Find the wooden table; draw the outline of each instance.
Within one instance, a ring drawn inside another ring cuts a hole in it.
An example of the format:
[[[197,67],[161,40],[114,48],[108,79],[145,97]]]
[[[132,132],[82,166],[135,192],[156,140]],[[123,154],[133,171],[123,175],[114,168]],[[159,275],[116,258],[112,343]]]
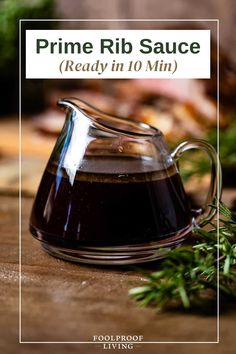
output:
[[[139,309],[135,302],[128,297],[128,290],[141,283],[141,276],[131,268],[85,266],[65,262],[51,257],[42,250],[39,243],[28,233],[28,221],[33,199],[29,197],[34,195],[41,175],[53,145],[54,141],[42,137],[35,133],[30,122],[26,121],[23,126],[22,155],[22,190],[23,194],[22,205],[22,228],[21,325],[23,342],[56,342],[93,341],[93,335],[142,335],[145,341],[167,342],[192,341],[215,341],[217,324],[215,316],[208,316],[194,313],[172,312],[157,313],[151,308]],[[0,354],[42,354],[99,353],[105,351],[100,344],[65,344],[27,343],[19,344],[19,257],[18,196],[18,127],[16,120],[1,122],[0,137],[0,151],[2,155],[0,169],[0,225],[1,235],[0,260],[1,288],[0,297],[1,303],[0,312]],[[142,344],[134,348],[136,353],[167,353],[172,352],[177,354],[202,353],[215,354],[234,353],[236,341],[234,332],[236,313],[236,307],[225,310],[221,317],[221,344]],[[236,189],[231,189],[224,192],[224,200],[230,207],[236,199]]]
[[[177,312],[166,312],[157,314],[152,308],[140,309],[127,295],[128,289],[140,284],[141,278],[139,274],[128,268],[111,268],[79,265],[66,262],[51,257],[42,250],[38,241],[32,238],[28,231],[28,222],[32,199],[23,197],[22,202],[22,332],[22,341],[28,342],[67,341],[93,341],[93,335],[142,335],[145,341],[216,341],[216,320],[215,316]],[[1,302],[0,331],[1,335],[0,352],[4,354],[27,353],[45,354],[50,353],[62,354],[77,353],[103,353],[102,345],[92,344],[19,344],[18,339],[19,290],[18,261],[18,197],[0,196],[0,214],[1,236],[0,258],[1,264],[1,289],[0,296]],[[179,354],[192,353],[225,354],[234,353],[236,341],[235,330],[236,307],[226,309],[222,314],[220,324],[221,340],[220,344],[142,344],[134,347],[134,351],[138,353],[167,353],[171,352]]]

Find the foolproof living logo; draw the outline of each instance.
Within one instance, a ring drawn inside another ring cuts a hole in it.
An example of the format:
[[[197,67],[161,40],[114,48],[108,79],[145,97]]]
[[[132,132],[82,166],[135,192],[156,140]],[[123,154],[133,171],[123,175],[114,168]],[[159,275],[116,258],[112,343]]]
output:
[[[143,336],[141,335],[94,335],[93,338],[93,342],[99,344],[101,344],[103,349],[108,350],[121,350],[134,349],[135,346],[143,341]]]

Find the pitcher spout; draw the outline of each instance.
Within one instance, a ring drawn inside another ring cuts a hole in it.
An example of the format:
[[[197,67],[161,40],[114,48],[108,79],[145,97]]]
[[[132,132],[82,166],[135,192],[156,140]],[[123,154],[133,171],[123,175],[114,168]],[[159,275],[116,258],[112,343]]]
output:
[[[81,167],[86,150],[88,146],[93,139],[89,133],[91,123],[89,117],[83,109],[78,104],[77,99],[73,98],[64,98],[66,99],[61,99],[57,102],[59,106],[65,109],[70,111],[69,116],[70,124],[70,128],[67,134],[69,135],[67,138],[68,143],[65,145],[65,149],[63,155],[63,159],[61,165],[65,170],[69,178],[70,184],[73,185],[75,177],[77,170]]]
[[[64,98],[60,99],[57,101],[57,105],[61,108],[65,109],[78,110],[82,110],[87,104],[81,100],[78,99],[73,97],[69,97],[71,98]]]
[[[145,123],[120,117],[110,114],[104,112],[96,108],[82,100],[77,98],[71,97],[73,98],[64,98],[59,100],[57,104],[65,109],[69,109],[75,112],[80,112],[91,121],[92,125],[97,128],[110,133],[128,136],[130,137],[137,138],[149,139],[155,136],[163,134],[157,129]]]

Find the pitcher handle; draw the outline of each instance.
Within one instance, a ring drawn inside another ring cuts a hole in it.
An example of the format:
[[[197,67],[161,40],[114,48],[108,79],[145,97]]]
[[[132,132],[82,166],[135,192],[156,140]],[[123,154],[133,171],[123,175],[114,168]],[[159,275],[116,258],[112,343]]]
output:
[[[194,219],[197,226],[204,226],[209,221],[213,218],[217,210],[211,206],[215,198],[220,198],[222,190],[222,174],[220,161],[217,153],[213,146],[203,140],[199,139],[192,139],[194,140],[185,141],[179,144],[176,149],[172,153],[171,155],[175,162],[180,158],[185,151],[192,149],[199,149],[207,153],[211,164],[211,179],[208,193],[205,202],[203,206],[200,210],[194,212],[198,214]]]

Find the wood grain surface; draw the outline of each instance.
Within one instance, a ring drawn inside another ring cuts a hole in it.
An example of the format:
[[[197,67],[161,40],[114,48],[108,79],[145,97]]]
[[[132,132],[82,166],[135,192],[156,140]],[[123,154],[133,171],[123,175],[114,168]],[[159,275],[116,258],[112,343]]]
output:
[[[69,341],[92,341],[95,334],[120,335],[143,335],[145,341],[216,341],[216,318],[212,315],[192,314],[180,312],[167,312],[158,314],[152,309],[140,309],[127,295],[128,289],[140,283],[141,277],[134,270],[127,268],[112,268],[89,266],[74,264],[55,259],[44,252],[41,248],[39,242],[32,238],[28,231],[28,221],[32,202],[32,198],[23,198],[22,205],[22,341],[26,342]],[[22,353],[58,353],[103,353],[102,347],[95,344],[18,344],[19,289],[18,262],[18,198],[12,197],[0,196],[0,209],[1,241],[0,254],[1,284],[0,331],[1,335],[0,352],[5,354]],[[189,352],[215,354],[234,353],[236,341],[234,333],[235,329],[236,308],[229,307],[221,315],[220,327],[221,331],[221,344],[145,344],[135,347],[134,351],[138,353],[166,353],[170,352],[184,354]]]

